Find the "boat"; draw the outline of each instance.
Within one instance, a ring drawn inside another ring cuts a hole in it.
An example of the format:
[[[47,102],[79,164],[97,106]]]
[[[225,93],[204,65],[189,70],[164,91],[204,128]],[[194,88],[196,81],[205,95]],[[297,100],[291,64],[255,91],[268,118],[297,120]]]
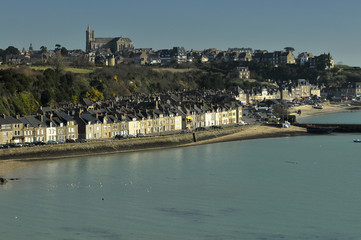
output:
[[[318,109],[323,109],[323,106],[321,105],[314,105],[313,108]]]
[[[1,177],[0,178],[0,184],[4,184],[9,181],[5,178]]]
[[[361,143],[361,140],[359,139],[354,139],[353,142]]]
[[[329,134],[333,132],[333,130],[337,128],[338,127],[332,126],[320,126],[312,124],[307,124],[307,128],[306,128],[308,133],[326,134]]]

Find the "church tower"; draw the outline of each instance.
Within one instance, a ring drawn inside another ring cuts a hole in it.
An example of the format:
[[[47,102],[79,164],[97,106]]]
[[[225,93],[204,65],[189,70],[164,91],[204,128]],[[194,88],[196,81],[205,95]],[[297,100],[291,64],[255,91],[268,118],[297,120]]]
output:
[[[91,42],[95,40],[95,37],[94,30],[91,30],[89,24],[86,32],[86,52],[89,52],[91,49]]]

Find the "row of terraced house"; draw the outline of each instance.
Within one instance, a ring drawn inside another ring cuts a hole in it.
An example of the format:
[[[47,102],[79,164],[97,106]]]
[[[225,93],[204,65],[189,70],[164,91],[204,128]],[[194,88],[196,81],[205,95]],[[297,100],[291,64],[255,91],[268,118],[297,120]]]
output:
[[[157,103],[153,109],[127,109],[123,107],[104,108],[100,109],[86,108],[76,108],[64,110],[53,110],[50,108],[41,108],[37,114],[32,116],[0,116],[0,144],[12,143],[37,142],[47,142],[51,141],[64,142],[68,139],[79,139],[94,140],[109,139],[113,138],[117,135],[123,136],[152,135],[170,134],[186,130],[193,130],[200,127],[221,126],[240,123],[242,120],[242,106],[237,103],[214,105],[201,104],[189,104],[188,106],[169,108],[159,108]]]

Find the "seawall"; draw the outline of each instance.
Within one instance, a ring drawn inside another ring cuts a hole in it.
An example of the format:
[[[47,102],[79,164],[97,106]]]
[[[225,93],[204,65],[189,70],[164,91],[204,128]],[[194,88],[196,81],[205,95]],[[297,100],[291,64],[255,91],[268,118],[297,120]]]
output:
[[[127,152],[145,150],[159,149],[173,147],[183,146],[194,142],[193,133],[186,133],[182,134],[163,136],[149,137],[114,140],[97,141],[81,143],[68,143],[53,145],[49,145],[29,147],[4,149],[0,149],[0,160],[36,161],[40,160],[59,159],[69,157],[74,157],[90,155],[115,153],[122,152]],[[195,132],[197,141],[217,138],[246,130],[255,126],[250,125],[245,126],[239,126],[222,129],[209,130],[205,131]]]

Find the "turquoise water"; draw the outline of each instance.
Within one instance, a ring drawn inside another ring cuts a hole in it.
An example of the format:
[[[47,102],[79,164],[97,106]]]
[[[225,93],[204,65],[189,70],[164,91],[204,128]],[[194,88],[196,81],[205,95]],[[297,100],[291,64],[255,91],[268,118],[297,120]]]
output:
[[[25,169],[13,172],[6,177],[21,177],[19,181],[12,181],[0,186],[0,239],[140,239],[210,240],[231,239],[265,239],[269,240],[288,239],[361,239],[361,158],[361,144],[351,142],[360,134],[333,134],[324,135],[239,141],[165,150],[69,159],[39,163]]]

